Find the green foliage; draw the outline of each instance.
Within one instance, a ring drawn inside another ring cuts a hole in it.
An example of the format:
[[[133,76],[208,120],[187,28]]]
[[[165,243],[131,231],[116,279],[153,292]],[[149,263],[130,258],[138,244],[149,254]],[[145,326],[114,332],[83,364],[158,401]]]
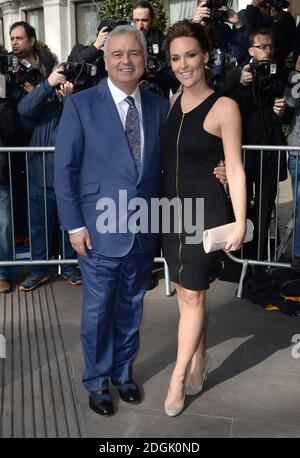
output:
[[[115,19],[119,19],[132,20],[132,7],[136,0],[105,0],[100,8],[99,16],[101,20],[110,18]],[[159,0],[149,0],[153,7],[157,18],[157,26],[160,30],[164,31],[167,23],[166,13],[164,9]]]
[[[38,50],[42,50],[51,54],[52,53],[50,49],[44,42],[37,40],[36,47]]]
[[[289,124],[283,124],[282,127],[283,132],[285,140],[287,141],[287,139],[289,132],[289,126],[290,128]]]
[[[0,46],[0,54],[4,54],[8,52],[7,51],[1,44]]]
[[[285,61],[285,64],[290,71],[294,69],[294,66],[293,53],[290,53],[287,57]]]

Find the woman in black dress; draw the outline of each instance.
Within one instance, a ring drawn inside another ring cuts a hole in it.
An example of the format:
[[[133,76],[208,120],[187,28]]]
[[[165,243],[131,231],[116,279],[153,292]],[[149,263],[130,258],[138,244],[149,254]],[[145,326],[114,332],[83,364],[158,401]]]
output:
[[[210,279],[216,268],[218,253],[205,254],[202,242],[191,241],[190,234],[185,224],[188,219],[191,224],[199,223],[199,211],[200,207],[196,208],[196,198],[203,199],[205,211],[201,213],[203,230],[228,223],[228,211],[224,188],[212,172],[219,161],[225,158],[226,164],[226,171],[237,227],[228,241],[225,250],[234,251],[240,247],[244,238],[246,226],[245,214],[246,202],[245,176],[241,158],[241,121],[238,107],[234,101],[226,97],[222,97],[212,90],[206,81],[205,65],[209,61],[210,43],[203,26],[184,20],[173,25],[168,31],[167,42],[170,52],[172,70],[182,86],[182,92],[176,99],[161,132],[161,145],[164,157],[164,194],[168,199],[180,201],[183,209],[182,215],[178,207],[178,218],[170,232],[163,234],[163,249],[170,271],[171,280],[176,283],[180,313],[178,336],[178,353],[165,404],[165,410],[168,416],[178,415],[183,409],[185,394],[192,395],[200,393],[210,365],[210,360],[205,350],[204,337],[205,299]],[[192,207],[186,205],[184,199],[190,199],[193,203]],[[187,379],[187,369],[191,362],[190,374]]]

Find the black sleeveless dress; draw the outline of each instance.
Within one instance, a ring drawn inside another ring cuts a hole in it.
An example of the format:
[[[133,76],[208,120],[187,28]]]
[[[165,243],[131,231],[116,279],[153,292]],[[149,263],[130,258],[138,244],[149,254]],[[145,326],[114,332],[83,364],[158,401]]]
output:
[[[199,291],[208,289],[210,280],[214,275],[219,262],[220,252],[206,254],[203,249],[202,238],[203,230],[229,223],[229,212],[226,194],[223,186],[213,174],[213,169],[224,156],[222,139],[205,131],[203,127],[206,116],[219,97],[217,93],[212,93],[199,105],[190,112],[183,114],[181,108],[181,96],[178,97],[160,133],[160,140],[164,161],[163,196],[175,203],[171,212],[170,231],[167,222],[168,214],[163,211],[162,220],[162,242],[164,255],[169,267],[171,280],[188,289]],[[192,233],[193,224],[196,231]],[[201,207],[204,202],[204,213]]]

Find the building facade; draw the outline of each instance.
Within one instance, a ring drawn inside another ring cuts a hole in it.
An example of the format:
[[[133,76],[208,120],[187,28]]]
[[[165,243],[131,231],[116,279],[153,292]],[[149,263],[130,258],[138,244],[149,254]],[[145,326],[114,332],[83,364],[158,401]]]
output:
[[[58,57],[59,61],[65,61],[71,49],[75,43],[90,44],[94,41],[97,28],[99,21],[99,14],[98,9],[103,0],[0,0],[0,44],[10,51],[9,27],[13,23],[20,20],[25,20],[35,27],[38,39],[46,43],[49,47]],[[198,0],[161,0],[165,7],[169,18],[169,22],[173,23],[178,20],[184,18],[192,18]],[[291,0],[291,10],[295,17],[300,17],[300,0]],[[233,0],[233,8],[237,11],[250,1],[248,0]]]
[[[289,9],[292,15],[296,18],[297,24],[299,23],[300,19],[300,0],[290,0],[290,7]]]

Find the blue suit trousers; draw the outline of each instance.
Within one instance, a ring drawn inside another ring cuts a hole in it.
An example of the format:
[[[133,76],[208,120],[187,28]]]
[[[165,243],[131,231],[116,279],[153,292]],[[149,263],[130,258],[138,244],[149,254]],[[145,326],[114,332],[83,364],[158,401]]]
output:
[[[139,349],[139,328],[142,317],[143,305],[143,299],[150,282],[154,253],[146,254],[141,251],[137,238],[136,238],[133,247],[127,255],[117,258],[111,258],[91,253],[86,257],[78,256],[81,271],[83,279],[83,306],[81,328],[81,339],[85,361],[85,370],[83,376],[83,384],[89,392],[108,388],[108,378],[111,377],[115,381],[127,380],[131,378],[132,364]]]

